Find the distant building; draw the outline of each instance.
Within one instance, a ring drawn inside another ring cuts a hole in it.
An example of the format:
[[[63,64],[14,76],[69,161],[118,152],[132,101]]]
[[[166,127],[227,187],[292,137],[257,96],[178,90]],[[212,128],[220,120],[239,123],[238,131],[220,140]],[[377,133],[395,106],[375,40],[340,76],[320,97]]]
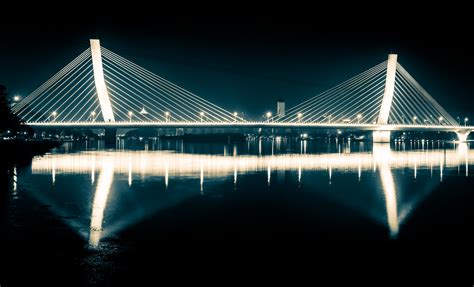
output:
[[[285,116],[285,103],[284,99],[278,99],[277,102],[277,116],[280,118]]]

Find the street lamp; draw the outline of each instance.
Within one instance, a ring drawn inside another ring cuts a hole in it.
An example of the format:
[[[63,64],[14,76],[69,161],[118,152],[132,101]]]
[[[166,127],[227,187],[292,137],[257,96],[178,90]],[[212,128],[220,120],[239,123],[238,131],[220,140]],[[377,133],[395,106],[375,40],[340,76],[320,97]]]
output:
[[[133,112],[131,111],[128,112],[129,119],[130,123],[132,120]]]
[[[466,117],[465,116],[464,123],[466,127],[467,125],[467,123],[469,119]]]
[[[96,113],[97,112],[93,111],[91,113],[91,119],[94,123],[95,120],[95,117]]]
[[[417,116],[414,116],[413,119],[413,124],[416,124]]]
[[[360,119],[362,118],[362,115],[360,114],[357,115],[358,123],[360,123]]]
[[[52,116],[52,120],[55,121],[57,114],[56,110],[55,112],[54,110],[51,115]]]
[[[457,120],[458,120],[458,124],[460,127],[460,117],[458,115]]]
[[[270,121],[271,116],[272,118],[272,113],[271,112],[267,112],[266,115],[267,120]]]
[[[204,116],[204,112],[200,112],[200,116],[201,122],[203,122]]]
[[[19,102],[21,100],[21,96],[17,95],[16,94],[13,98],[14,102]]]
[[[170,112],[166,111],[165,114],[165,121],[168,122],[170,121]]]
[[[234,119],[234,121],[237,122],[237,119],[238,113],[236,112],[233,113]]]
[[[443,118],[441,115],[438,119],[440,125],[441,123],[442,125]]]
[[[297,116],[298,122],[301,122],[301,120],[303,116],[303,114],[302,113],[298,113]]]

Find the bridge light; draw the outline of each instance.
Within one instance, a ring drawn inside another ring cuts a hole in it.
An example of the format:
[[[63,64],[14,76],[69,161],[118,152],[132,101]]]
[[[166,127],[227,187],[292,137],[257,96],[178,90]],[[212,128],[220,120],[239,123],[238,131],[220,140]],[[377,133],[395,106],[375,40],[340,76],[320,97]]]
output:
[[[16,94],[13,98],[14,101],[17,102],[21,100],[21,96],[17,95]]]
[[[266,115],[267,120],[269,121],[272,116],[272,113],[271,112],[267,112]]]
[[[297,116],[298,121],[302,121],[301,120],[303,116],[303,114],[302,113],[298,113]]]
[[[52,121],[55,121],[56,119],[57,113],[58,112],[54,111],[51,113],[52,119]]]
[[[130,123],[132,120],[133,112],[131,111],[128,112],[129,118]]]
[[[362,118],[362,115],[360,114],[357,115],[358,123],[360,123],[360,119]]]
[[[234,121],[238,121],[237,120],[238,113],[236,112],[233,113],[234,119]]]
[[[443,122],[443,118],[441,115],[438,119],[438,120],[441,125],[442,120]]]
[[[165,121],[168,122],[170,121],[170,112],[166,111],[165,114]]]
[[[145,110],[144,106],[140,112],[140,114],[147,114],[149,113]]]
[[[466,117],[465,116],[464,123],[466,127],[467,125],[467,123],[469,119]]]
[[[417,116],[414,116],[413,119],[413,124],[416,124]]]
[[[202,123],[204,118],[205,113],[204,112],[200,112],[200,117]]]
[[[93,111],[91,113],[91,120],[94,121],[95,121],[95,117],[96,113],[97,112]]]

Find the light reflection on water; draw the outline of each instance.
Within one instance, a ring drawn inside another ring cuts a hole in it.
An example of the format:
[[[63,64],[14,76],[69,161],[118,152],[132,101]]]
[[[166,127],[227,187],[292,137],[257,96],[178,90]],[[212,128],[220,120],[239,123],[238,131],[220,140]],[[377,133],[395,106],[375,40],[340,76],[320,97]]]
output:
[[[282,172],[294,173],[298,188],[306,186],[319,192],[325,192],[320,188],[311,188],[315,184],[319,186],[321,179],[314,174],[326,174],[327,190],[340,174],[354,175],[361,187],[350,187],[356,190],[370,189],[371,193],[380,193],[383,199],[382,206],[376,206],[368,201],[357,207],[360,212],[367,212],[376,221],[384,221],[390,233],[390,238],[396,238],[399,232],[400,226],[424,194],[411,196],[412,190],[405,195],[397,184],[396,176],[402,173],[406,178],[405,169],[411,170],[410,177],[415,181],[419,179],[421,171],[429,171],[431,177],[438,172],[440,183],[448,170],[455,170],[464,176],[469,176],[469,165],[473,165],[474,151],[469,149],[468,144],[462,144],[445,149],[428,149],[424,144],[417,150],[397,143],[393,149],[387,144],[373,144],[372,151],[352,152],[349,145],[337,144],[336,152],[315,154],[308,153],[308,141],[301,141],[299,151],[292,153],[280,152],[284,143],[272,140],[266,155],[267,147],[260,141],[246,144],[248,153],[239,155],[237,145],[233,146],[230,153],[225,145],[221,154],[186,153],[182,143],[174,150],[127,150],[122,148],[118,150],[100,150],[78,151],[70,153],[58,152],[35,158],[32,163],[30,181],[34,181],[35,177],[47,175],[51,177],[51,186],[57,185],[58,178],[72,176],[80,177],[82,183],[86,174],[89,178],[92,201],[89,205],[89,216],[79,217],[74,224],[87,239],[92,247],[97,247],[102,237],[112,234],[140,220],[166,206],[172,206],[190,196],[205,195],[208,185],[230,178],[235,189],[239,184],[239,179],[254,174],[265,174],[267,187],[271,188],[282,183],[277,179],[275,183],[273,177],[280,176]],[[160,202],[146,201],[135,203],[138,207],[131,212],[117,217],[107,216],[108,212],[121,213],[118,209],[122,207],[117,201],[116,197],[133,189],[146,189],[145,185],[153,182],[162,182],[165,191],[174,186],[185,186],[186,190],[169,198],[160,198]],[[350,191],[344,186],[338,199],[349,205],[353,204],[351,198],[343,198]],[[364,182],[364,177],[375,177],[379,179],[380,189]],[[57,187],[55,192],[64,193],[80,191],[63,187],[60,191]],[[43,188],[38,194],[43,199],[49,196]],[[249,152],[256,144],[256,153]],[[196,179],[199,183],[194,186],[192,179]],[[384,210],[383,214],[372,210]],[[127,182],[126,188],[120,183]],[[57,207],[58,212],[65,208]]]

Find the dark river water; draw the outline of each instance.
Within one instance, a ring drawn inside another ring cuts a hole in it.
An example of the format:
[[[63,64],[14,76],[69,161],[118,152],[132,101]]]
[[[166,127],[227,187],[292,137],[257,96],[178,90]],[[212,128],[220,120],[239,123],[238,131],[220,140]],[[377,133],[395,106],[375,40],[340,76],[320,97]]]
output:
[[[170,256],[179,245],[179,253],[209,247],[209,242],[219,243],[223,251],[241,246],[250,246],[254,243],[269,246],[276,242],[287,242],[296,249],[318,243],[320,249],[322,242],[360,242],[355,248],[369,248],[371,244],[395,247],[390,251],[402,249],[404,242],[412,242],[421,249],[410,246],[411,251],[427,252],[426,242],[444,247],[453,245],[466,254],[472,253],[474,154],[468,144],[434,141],[417,141],[387,144],[352,142],[302,141],[276,138],[234,143],[187,143],[180,140],[131,140],[118,142],[116,147],[108,148],[101,142],[68,143],[46,155],[34,158],[30,166],[13,168],[14,175],[2,197],[1,225],[3,264],[0,286],[23,285],[28,278],[23,271],[35,278],[35,282],[74,285],[114,284],[131,280],[127,274],[137,274],[143,267],[147,254],[153,254],[152,265],[160,261],[160,255]],[[179,265],[183,263],[174,256],[169,264]]]

